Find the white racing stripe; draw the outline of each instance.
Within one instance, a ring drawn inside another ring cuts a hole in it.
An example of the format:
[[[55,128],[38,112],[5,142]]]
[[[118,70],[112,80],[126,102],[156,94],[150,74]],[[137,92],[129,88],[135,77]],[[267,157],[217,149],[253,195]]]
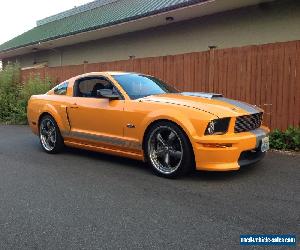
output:
[[[253,114],[261,112],[261,110],[260,110],[254,106],[246,103],[231,99],[223,97],[216,97],[211,99],[218,100],[219,100],[230,104],[242,109],[246,111],[250,114]]]
[[[244,110],[250,114],[252,114],[262,112],[260,109],[255,107],[255,106],[239,101],[223,97],[221,94],[212,93],[200,92],[183,92],[180,94],[187,96],[199,97],[204,98],[221,101],[235,106]]]

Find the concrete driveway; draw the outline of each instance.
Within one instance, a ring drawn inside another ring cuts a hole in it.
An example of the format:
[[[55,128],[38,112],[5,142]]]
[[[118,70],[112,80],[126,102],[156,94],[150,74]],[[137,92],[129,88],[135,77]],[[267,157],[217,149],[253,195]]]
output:
[[[64,153],[57,155],[48,155],[41,150],[37,137],[32,134],[27,126],[0,126],[0,249],[151,249],[239,249],[239,234],[256,233],[274,233],[297,234],[299,243],[300,229],[300,157],[271,153],[260,163],[237,172],[223,173],[198,172],[188,177],[177,180],[170,180],[153,176],[145,164],[137,161],[74,149],[67,149]]]

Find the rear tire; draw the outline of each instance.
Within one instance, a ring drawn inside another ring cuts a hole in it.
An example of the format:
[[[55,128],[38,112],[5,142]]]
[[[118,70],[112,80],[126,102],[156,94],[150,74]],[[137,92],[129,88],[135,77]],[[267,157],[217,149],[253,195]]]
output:
[[[186,175],[194,169],[194,156],[192,147],[188,138],[181,128],[174,123],[165,121],[161,121],[154,124],[149,130],[146,136],[144,144],[144,150],[146,159],[148,163],[151,167],[155,174],[163,177],[170,178],[175,178],[181,176]]]
[[[62,151],[64,147],[64,142],[59,129],[55,120],[52,116],[48,115],[46,115],[41,118],[39,125],[39,136],[41,145],[44,151],[50,154],[53,154],[58,153]]]

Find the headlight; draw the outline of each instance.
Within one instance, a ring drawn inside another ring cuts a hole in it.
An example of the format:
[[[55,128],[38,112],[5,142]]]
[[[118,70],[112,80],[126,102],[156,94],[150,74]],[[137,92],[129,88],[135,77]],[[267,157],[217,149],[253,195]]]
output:
[[[230,119],[231,118],[222,118],[220,119],[216,119],[209,122],[205,132],[205,135],[221,134],[225,134],[228,130]]]

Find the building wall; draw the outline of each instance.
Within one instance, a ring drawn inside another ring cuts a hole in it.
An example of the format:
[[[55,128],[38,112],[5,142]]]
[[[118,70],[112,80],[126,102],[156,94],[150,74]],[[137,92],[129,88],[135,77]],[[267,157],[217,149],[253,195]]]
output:
[[[34,62],[39,63],[48,62],[48,66],[73,65],[81,64],[85,61],[89,63],[113,61],[127,59],[131,56],[138,58],[157,56],[172,55],[191,52],[207,51],[209,46],[216,46],[219,48],[227,48],[287,41],[300,40],[300,1],[292,0],[285,0],[272,3],[268,5],[256,6],[227,12],[183,22],[171,24],[151,29],[85,43],[59,48],[55,51],[47,51],[34,53],[17,58],[17,60],[23,67],[32,66]]]

